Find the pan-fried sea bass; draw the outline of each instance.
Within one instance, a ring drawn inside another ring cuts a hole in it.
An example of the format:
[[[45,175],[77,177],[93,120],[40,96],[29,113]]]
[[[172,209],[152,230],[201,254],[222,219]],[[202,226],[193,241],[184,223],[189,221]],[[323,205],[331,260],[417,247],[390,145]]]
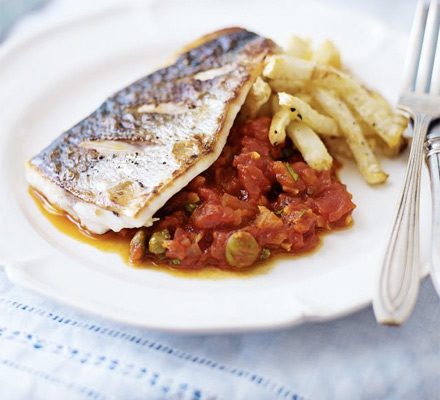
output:
[[[211,34],[194,43],[193,48],[180,55],[174,64],[159,70],[137,81],[108,98],[96,111],[60,136],[41,152],[30,160],[27,166],[27,177],[29,184],[45,196],[50,203],[69,214],[91,232],[98,233],[152,225],[154,213],[163,206],[167,200],[213,163],[221,153],[232,125],[254,81],[261,72],[264,58],[275,48],[274,42],[242,29],[232,28]]]

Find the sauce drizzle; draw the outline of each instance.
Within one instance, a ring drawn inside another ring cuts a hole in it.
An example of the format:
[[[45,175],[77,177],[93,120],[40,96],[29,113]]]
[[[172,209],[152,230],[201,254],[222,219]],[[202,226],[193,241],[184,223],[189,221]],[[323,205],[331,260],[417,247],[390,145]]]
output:
[[[28,192],[40,211],[57,230],[73,239],[93,247],[101,251],[109,252],[118,254],[127,265],[134,268],[151,269],[167,273],[180,278],[214,279],[243,278],[264,274],[271,270],[274,265],[273,259],[250,268],[238,271],[229,271],[214,267],[208,267],[198,270],[185,270],[169,267],[165,265],[158,265],[149,261],[134,265],[129,262],[129,248],[130,238],[121,236],[113,232],[109,232],[102,235],[96,235],[91,233],[86,230],[74,219],[66,213],[55,208],[41,193],[29,186]]]

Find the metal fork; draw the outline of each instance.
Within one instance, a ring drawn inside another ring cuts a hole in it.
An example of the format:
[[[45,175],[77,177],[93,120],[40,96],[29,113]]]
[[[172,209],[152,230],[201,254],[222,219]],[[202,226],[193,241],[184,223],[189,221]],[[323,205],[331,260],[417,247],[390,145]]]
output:
[[[409,46],[409,53],[406,61],[403,90],[399,100],[398,109],[410,117],[413,127],[413,138],[400,201],[385,255],[379,279],[378,290],[372,302],[377,321],[384,324],[398,325],[405,321],[412,311],[416,302],[420,281],[419,230],[419,207],[421,172],[425,144],[428,150],[427,157],[430,168],[433,193],[433,254],[435,261],[432,270],[432,276],[438,291],[440,286],[440,221],[435,222],[436,216],[440,218],[440,135],[427,136],[430,124],[440,117],[440,70],[439,7],[438,0],[432,0],[428,6],[424,0],[418,0]]]

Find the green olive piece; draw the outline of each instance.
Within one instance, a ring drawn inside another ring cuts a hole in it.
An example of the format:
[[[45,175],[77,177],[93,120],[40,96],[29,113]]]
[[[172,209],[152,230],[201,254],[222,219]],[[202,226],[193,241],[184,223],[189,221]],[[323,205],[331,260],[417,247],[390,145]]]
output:
[[[161,254],[165,253],[166,249],[164,246],[164,242],[170,239],[171,239],[170,232],[166,229],[159,231],[153,233],[149,241],[148,248],[150,253],[158,255]]]
[[[250,267],[258,258],[261,250],[259,245],[255,238],[249,233],[245,231],[237,231],[230,236],[226,244],[225,256],[229,265],[238,268]]]
[[[130,253],[130,262],[137,263],[141,262],[144,258],[146,254],[146,246],[147,238],[146,234],[144,230],[140,229],[136,233],[131,240],[129,249]]]

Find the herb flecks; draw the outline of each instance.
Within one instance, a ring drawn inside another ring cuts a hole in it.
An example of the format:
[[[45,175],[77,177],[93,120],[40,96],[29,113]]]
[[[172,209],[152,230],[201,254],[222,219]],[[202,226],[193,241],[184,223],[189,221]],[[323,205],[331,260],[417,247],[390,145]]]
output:
[[[299,176],[296,172],[288,162],[285,162],[284,164],[287,170],[291,176],[294,181],[298,181],[299,177]]]

